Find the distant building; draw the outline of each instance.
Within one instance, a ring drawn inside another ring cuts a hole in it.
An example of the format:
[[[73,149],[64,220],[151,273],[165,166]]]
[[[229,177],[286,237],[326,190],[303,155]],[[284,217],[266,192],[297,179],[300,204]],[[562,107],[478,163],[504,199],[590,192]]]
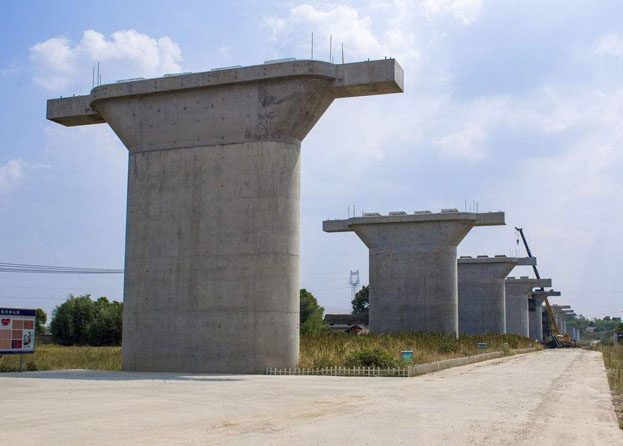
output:
[[[330,325],[332,332],[336,333],[345,332],[360,334],[368,334],[369,332],[368,326],[369,317],[368,313],[358,313],[354,314],[325,314],[324,321]]]
[[[588,327],[584,330],[586,331],[584,332],[591,333],[595,332],[596,327]]]
[[[623,333],[615,332],[612,335],[611,339],[614,345],[616,345],[623,344]]]

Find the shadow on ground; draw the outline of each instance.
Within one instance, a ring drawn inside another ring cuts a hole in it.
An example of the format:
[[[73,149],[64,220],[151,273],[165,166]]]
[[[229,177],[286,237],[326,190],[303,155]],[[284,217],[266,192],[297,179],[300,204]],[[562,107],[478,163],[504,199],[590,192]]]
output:
[[[248,378],[220,375],[198,374],[184,374],[153,372],[133,372],[111,371],[81,370],[63,370],[61,371],[54,371],[18,372],[0,373],[0,379],[5,378],[38,379],[88,380],[99,381],[127,381],[150,380],[175,381],[212,382],[221,382],[244,381]]]

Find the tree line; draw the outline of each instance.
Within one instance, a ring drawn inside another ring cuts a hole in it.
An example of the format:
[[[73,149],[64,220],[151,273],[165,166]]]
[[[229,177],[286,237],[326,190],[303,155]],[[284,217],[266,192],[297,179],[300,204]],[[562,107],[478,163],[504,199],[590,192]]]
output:
[[[101,297],[95,300],[88,294],[78,296],[70,295],[67,300],[54,309],[50,325],[50,330],[54,343],[62,345],[116,346],[121,345],[122,337],[122,323],[123,303],[115,301],[109,301],[107,297]],[[317,335],[330,332],[330,327],[324,320],[324,310],[312,293],[305,289],[300,289],[300,335]],[[352,302],[353,313],[368,311],[368,287],[364,286],[356,295]],[[47,317],[43,309],[37,309],[37,334],[43,333]]]

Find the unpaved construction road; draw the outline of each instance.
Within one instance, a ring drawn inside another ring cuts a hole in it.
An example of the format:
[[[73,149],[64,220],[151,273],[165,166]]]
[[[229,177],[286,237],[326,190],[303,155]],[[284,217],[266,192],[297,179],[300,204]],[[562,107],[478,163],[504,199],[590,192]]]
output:
[[[88,445],[92,444],[207,445],[559,445],[623,445],[623,436],[614,416],[603,362],[600,353],[571,349],[527,354],[489,361],[413,378],[372,378],[185,375],[73,371],[0,374],[0,444]]]

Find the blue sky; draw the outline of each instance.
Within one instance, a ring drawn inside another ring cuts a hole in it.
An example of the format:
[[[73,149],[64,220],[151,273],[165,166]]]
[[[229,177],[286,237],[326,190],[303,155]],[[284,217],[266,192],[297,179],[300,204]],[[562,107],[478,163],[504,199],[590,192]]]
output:
[[[465,201],[478,200],[480,210],[506,210],[507,227],[475,228],[459,247],[459,255],[510,254],[517,250],[515,226],[523,226],[539,263],[539,269],[563,294],[553,302],[569,304],[585,316],[622,315],[623,295],[619,283],[623,245],[623,176],[623,8],[619,1],[594,1],[376,0],[349,2],[184,2],[184,7],[154,0],[91,2],[4,1],[0,3],[0,135],[0,260],[4,262],[118,268],[123,266],[127,172],[127,151],[107,125],[65,128],[45,120],[46,98],[89,93],[92,67],[100,60],[103,82],[182,71],[203,71],[227,65],[250,65],[281,57],[309,58],[311,31],[315,32],[315,58],[329,59],[329,35],[333,36],[335,52],[343,41],[346,62],[395,56],[405,71],[405,94],[336,100],[302,144],[301,286],[310,289],[330,313],[349,308],[348,271],[359,269],[363,283],[367,283],[367,250],[354,234],[326,234],[321,231],[321,220],[347,216],[348,206],[367,211],[463,208]],[[122,299],[122,277],[1,275],[0,305],[51,309],[70,293],[88,293]],[[528,275],[531,271],[522,266],[513,275]]]

